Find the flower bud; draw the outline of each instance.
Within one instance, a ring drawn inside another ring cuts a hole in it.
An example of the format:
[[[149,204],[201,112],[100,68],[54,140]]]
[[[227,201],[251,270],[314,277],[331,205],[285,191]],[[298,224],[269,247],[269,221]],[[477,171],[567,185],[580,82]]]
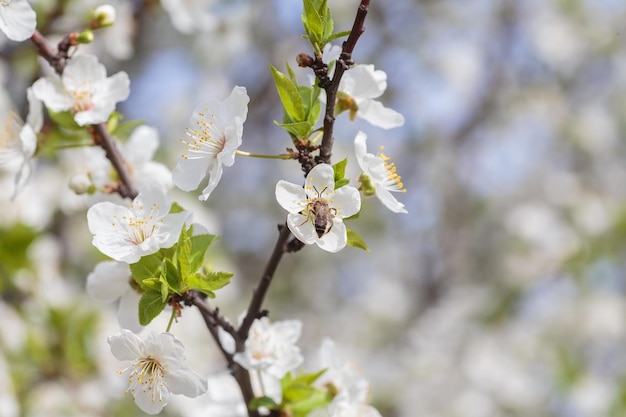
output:
[[[99,28],[111,26],[115,23],[116,16],[116,12],[114,7],[108,4],[103,5],[99,6],[94,10],[94,18],[92,24],[92,28]]]
[[[88,29],[86,31],[80,32],[76,38],[76,42],[80,44],[88,44],[94,41],[94,36],[93,31],[92,31]]]
[[[91,180],[87,174],[75,174],[70,177],[69,182],[69,188],[77,194],[79,195],[81,194],[90,193],[94,187]]]

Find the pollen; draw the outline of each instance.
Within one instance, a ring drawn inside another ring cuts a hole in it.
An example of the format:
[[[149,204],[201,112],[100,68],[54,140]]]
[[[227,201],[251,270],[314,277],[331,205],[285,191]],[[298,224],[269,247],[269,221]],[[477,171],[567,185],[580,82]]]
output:
[[[215,118],[215,114],[209,113],[209,109],[205,109],[207,113],[203,112],[196,113],[201,119],[196,122],[196,127],[192,129],[188,128],[185,132],[189,139],[185,140],[183,139],[179,140],[187,146],[182,156],[185,159],[195,159],[208,157],[213,158],[222,152],[226,143],[226,135],[218,125],[214,122]]]
[[[117,372],[121,374],[129,371],[128,380],[129,386],[124,395],[130,394],[135,400],[137,393],[145,394],[149,394],[152,402],[163,402],[162,390],[164,386],[164,377],[165,369],[155,358],[145,357],[135,361],[127,368]]]
[[[381,151],[378,155],[383,161],[386,173],[386,177],[384,183],[385,188],[391,191],[407,192],[401,180],[401,176],[397,174],[397,170],[394,162],[392,162],[390,158],[381,152],[384,148],[382,145],[380,148]]]

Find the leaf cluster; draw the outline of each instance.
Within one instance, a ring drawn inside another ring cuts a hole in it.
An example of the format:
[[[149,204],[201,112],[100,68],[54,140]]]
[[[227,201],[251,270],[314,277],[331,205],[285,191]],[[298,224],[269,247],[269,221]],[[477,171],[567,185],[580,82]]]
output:
[[[156,317],[172,299],[178,299],[189,291],[198,291],[212,298],[216,297],[214,291],[226,286],[230,281],[233,274],[229,272],[217,272],[209,270],[204,263],[205,253],[218,236],[207,234],[192,235],[192,228],[183,227],[178,241],[173,247],[161,249],[157,253],[143,257],[136,263],[130,266],[133,278],[143,292],[139,305],[139,320],[142,325],[146,325]]]
[[[270,66],[275,81],[276,87],[284,109],[283,123],[274,122],[279,126],[283,128],[292,138],[295,142],[307,139],[314,131],[314,126],[318,121],[321,111],[321,106],[319,98],[321,90],[317,85],[311,86],[299,86],[296,81],[295,74],[288,64],[288,75],[278,71],[275,67]]]
[[[251,401],[249,407],[256,410],[260,407],[265,407],[271,410],[281,410],[281,415],[293,417],[305,417],[314,410],[328,406],[333,401],[333,396],[331,392],[331,388],[323,389],[313,385],[316,380],[327,371],[324,369],[314,373],[307,373],[296,376],[289,372],[281,381],[281,385],[283,396],[281,404],[277,404],[273,399],[267,396],[258,397]]]

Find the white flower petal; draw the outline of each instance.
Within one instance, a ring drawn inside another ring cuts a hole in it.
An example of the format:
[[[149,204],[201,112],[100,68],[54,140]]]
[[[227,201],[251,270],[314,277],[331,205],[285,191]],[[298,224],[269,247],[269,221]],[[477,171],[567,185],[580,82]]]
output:
[[[276,334],[284,343],[293,344],[300,338],[302,327],[302,323],[298,320],[284,320],[273,324],[273,330]]]
[[[185,212],[175,213],[167,215],[167,221],[162,224],[159,230],[159,234],[161,238],[158,245],[163,248],[168,248],[174,245],[178,240],[182,228],[184,224],[190,225],[191,221],[192,213],[184,211]]]
[[[356,136],[354,141],[355,151],[355,155],[359,166],[361,170],[366,171],[366,166],[364,158],[367,154],[367,149],[366,142],[367,136],[363,131],[359,131]]]
[[[43,103],[36,96],[34,91],[32,87],[26,89],[27,94],[27,98],[29,105],[29,109],[27,117],[27,124],[30,125],[35,132],[39,132],[43,125],[44,120],[43,109]]]
[[[59,112],[69,110],[72,106],[72,100],[66,93],[61,80],[56,74],[51,74],[50,76],[37,80],[32,86],[33,91],[36,98],[44,102],[48,109],[55,112]]]
[[[385,72],[381,70],[375,70],[373,65],[360,64],[355,66],[343,75],[343,76],[354,81],[354,86],[349,94],[356,98],[371,99],[376,98],[383,94],[387,87],[387,77]],[[343,91],[340,85],[339,90]]]
[[[105,79],[98,85],[98,89],[94,97],[94,102],[99,103],[105,102],[108,103],[112,103],[114,108],[114,103],[126,100],[128,98],[130,91],[130,82],[128,74],[123,71],[121,71],[110,77]]]
[[[12,0],[12,1],[0,3],[0,28],[6,35],[10,39],[16,41],[24,41],[32,36],[36,28],[36,14],[27,1],[23,0]]]
[[[93,271],[88,275],[87,280],[86,289],[88,294],[95,299],[100,301],[109,302],[115,301],[130,289],[129,281],[131,274],[128,264],[122,262],[108,261],[98,263]]]
[[[245,87],[239,86],[235,86],[228,97],[224,101],[220,107],[220,119],[225,120],[235,120],[235,118],[240,118],[240,124],[242,124],[246,121],[248,109],[248,105],[250,100]]]
[[[184,158],[180,158],[172,172],[172,179],[176,187],[184,191],[191,191],[197,189],[202,180],[206,177],[208,168],[211,161],[207,158],[192,158],[188,159]]]
[[[63,72],[62,78],[64,87],[68,90],[82,90],[87,85],[106,79],[106,68],[99,62],[97,57],[92,55],[78,55],[69,60]]]
[[[222,165],[217,160],[213,160],[208,172],[209,178],[207,186],[203,189],[199,198],[200,201],[206,201],[219,182],[221,178],[223,171]]]
[[[159,390],[159,398],[155,400],[152,396],[152,392],[148,390],[139,390],[135,392],[134,400],[138,407],[143,411],[148,414],[153,415],[160,413],[164,407],[168,404],[170,394],[166,386],[162,386]]]
[[[361,200],[359,191],[355,188],[350,186],[344,186],[336,190],[333,200],[332,205],[337,211],[337,216],[341,218],[349,217],[359,212],[361,205]]]
[[[287,220],[287,224],[290,230],[294,235],[297,239],[306,244],[311,244],[317,242],[318,238],[317,233],[314,226],[312,222],[304,216],[299,214],[289,213]]]
[[[333,193],[335,184],[334,179],[334,169],[328,164],[318,164],[310,171],[306,179],[306,184],[305,189],[306,195],[310,198],[318,198],[316,197],[328,198]]]
[[[127,329],[133,332],[137,333],[143,329],[143,327],[139,321],[139,316],[138,307],[141,296],[138,292],[131,288],[129,288],[122,296],[120,299],[117,312],[117,316],[118,322],[122,328]]]
[[[132,361],[144,355],[145,344],[138,336],[131,331],[123,328],[119,333],[108,338],[108,342],[111,348],[112,354],[119,360],[126,361],[124,360]]]
[[[395,213],[409,213],[404,207],[406,207],[394,197],[391,192],[386,189],[386,188],[379,184],[375,184],[376,195],[383,204],[390,210]]]
[[[186,367],[181,367],[183,368],[169,370],[165,375],[165,382],[172,394],[182,394],[188,397],[194,398],[202,394],[206,393],[208,386],[207,378],[192,370]]]
[[[123,144],[123,153],[126,158],[133,166],[145,164],[152,160],[155,153],[159,146],[159,138],[158,131],[152,127],[143,125],[136,128],[131,135],[126,143]]]
[[[375,126],[385,129],[389,129],[401,126],[404,124],[404,117],[399,113],[392,109],[384,107],[383,104],[378,101],[372,100],[366,100],[359,102],[357,99],[358,108],[357,117],[362,118]]]
[[[277,201],[281,206],[290,213],[296,214],[301,212],[305,208],[304,205],[306,201],[306,194],[303,187],[281,180],[276,184],[275,193]]]
[[[345,226],[342,220],[337,218],[333,222],[333,227],[325,234],[320,238],[316,239],[315,243],[322,249],[332,253],[338,252],[346,246],[347,242],[347,234]]]

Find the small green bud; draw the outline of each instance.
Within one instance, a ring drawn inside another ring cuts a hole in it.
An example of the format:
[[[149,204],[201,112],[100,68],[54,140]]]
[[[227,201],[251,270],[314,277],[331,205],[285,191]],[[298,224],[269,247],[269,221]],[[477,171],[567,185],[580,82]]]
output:
[[[76,42],[80,44],[88,44],[94,41],[94,35],[92,30],[88,29],[86,31],[80,32],[76,38]]]

